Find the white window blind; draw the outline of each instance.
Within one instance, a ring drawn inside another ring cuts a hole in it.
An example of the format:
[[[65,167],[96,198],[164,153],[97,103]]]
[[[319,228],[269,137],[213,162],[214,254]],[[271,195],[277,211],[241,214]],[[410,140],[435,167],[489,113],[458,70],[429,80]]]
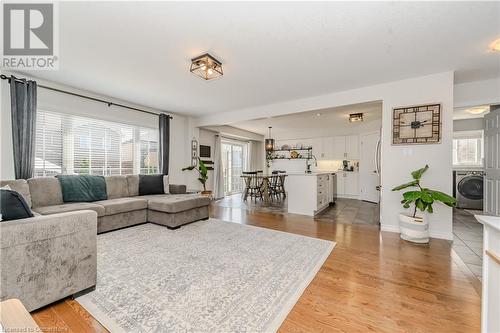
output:
[[[140,173],[145,174],[158,172],[158,129],[141,127],[60,113],[38,110],[36,132],[36,153],[35,176],[49,176],[59,174],[73,174],[114,175]]]
[[[453,142],[453,165],[458,166],[483,166],[483,135],[482,131],[465,131],[463,132],[455,132]]]

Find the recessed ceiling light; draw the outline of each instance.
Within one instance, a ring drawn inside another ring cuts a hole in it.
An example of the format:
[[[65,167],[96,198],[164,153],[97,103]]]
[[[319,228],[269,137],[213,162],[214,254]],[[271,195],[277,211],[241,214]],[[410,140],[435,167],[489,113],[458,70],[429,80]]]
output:
[[[500,52],[500,38],[496,40],[491,43],[490,46],[491,50],[494,51]]]
[[[319,116],[317,117],[321,116],[321,113],[317,113],[316,116]]]
[[[470,108],[465,110],[466,112],[477,115],[480,114],[481,114],[489,110],[489,106],[478,106],[476,107]]]

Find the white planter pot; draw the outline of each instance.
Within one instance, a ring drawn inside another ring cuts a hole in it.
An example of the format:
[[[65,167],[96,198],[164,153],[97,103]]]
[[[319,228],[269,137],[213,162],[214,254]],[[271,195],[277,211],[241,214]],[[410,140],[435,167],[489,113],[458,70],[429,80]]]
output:
[[[405,240],[416,243],[429,243],[429,225],[427,219],[420,217],[412,217],[412,215],[401,213],[399,216],[400,233],[400,237]]]

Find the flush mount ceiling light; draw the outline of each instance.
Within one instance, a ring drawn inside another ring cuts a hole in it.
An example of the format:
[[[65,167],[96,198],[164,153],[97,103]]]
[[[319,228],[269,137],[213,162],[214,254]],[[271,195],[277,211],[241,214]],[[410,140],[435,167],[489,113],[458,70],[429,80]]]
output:
[[[500,52],[500,38],[496,40],[491,43],[490,46],[491,50],[494,51]]]
[[[489,110],[489,106],[479,106],[471,108],[464,110],[467,112],[476,115],[484,113]]]
[[[218,77],[223,76],[222,63],[209,54],[207,53],[190,60],[192,61],[190,71],[191,72],[201,78],[208,80],[213,79]]]
[[[349,115],[349,122],[356,122],[363,121],[363,113],[354,113]]]

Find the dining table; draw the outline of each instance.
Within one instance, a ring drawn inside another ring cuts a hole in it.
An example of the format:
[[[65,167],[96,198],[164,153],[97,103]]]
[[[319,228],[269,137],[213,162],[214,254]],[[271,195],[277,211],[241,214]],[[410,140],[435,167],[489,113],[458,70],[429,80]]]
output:
[[[260,173],[256,174],[244,174],[239,177],[246,178],[253,178],[262,179],[262,199],[264,203],[269,203],[270,201],[269,188],[269,183],[270,185],[272,179],[274,178],[283,177],[287,177],[287,175],[282,173],[280,174],[273,174]],[[243,194],[243,198],[246,198],[248,194],[248,190],[246,186],[245,187]],[[285,193],[284,181],[283,180],[282,189],[283,187],[283,192]]]

